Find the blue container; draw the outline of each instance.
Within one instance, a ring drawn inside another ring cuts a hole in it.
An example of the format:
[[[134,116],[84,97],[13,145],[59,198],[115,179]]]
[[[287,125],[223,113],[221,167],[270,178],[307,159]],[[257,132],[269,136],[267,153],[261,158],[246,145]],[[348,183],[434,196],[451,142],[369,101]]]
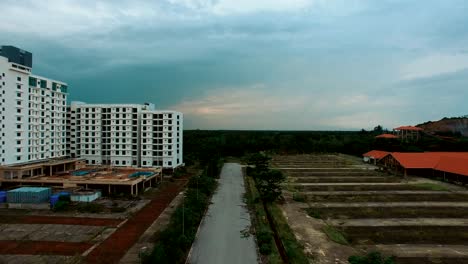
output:
[[[55,193],[59,196],[70,196],[71,195],[70,192],[62,191],[58,193]]]
[[[128,176],[129,178],[133,178],[141,176],[150,177],[154,175],[154,172],[146,171],[139,171],[141,172],[137,172],[133,173]]]
[[[54,207],[57,202],[59,201],[59,196],[61,195],[56,194],[51,196],[50,197],[50,206],[53,207]]]
[[[51,193],[51,188],[41,187],[21,187],[7,192],[7,199],[8,203],[38,203],[47,202]]]

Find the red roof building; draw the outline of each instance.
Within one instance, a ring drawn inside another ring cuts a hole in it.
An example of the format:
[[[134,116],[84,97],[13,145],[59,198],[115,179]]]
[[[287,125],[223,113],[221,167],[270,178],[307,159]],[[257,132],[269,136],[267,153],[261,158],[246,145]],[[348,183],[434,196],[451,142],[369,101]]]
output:
[[[468,152],[434,152],[412,153],[393,152],[381,158],[380,159],[380,165],[395,172],[405,174],[403,175],[412,174],[422,176],[443,176],[444,178],[447,176],[452,176],[458,178],[458,176],[463,176],[468,182]]]
[[[386,133],[384,134],[382,134],[375,137],[375,138],[384,139],[398,139],[399,137],[395,135]]]
[[[423,129],[418,127],[412,126],[399,126],[401,127],[394,128],[394,130],[399,131],[423,131]]]

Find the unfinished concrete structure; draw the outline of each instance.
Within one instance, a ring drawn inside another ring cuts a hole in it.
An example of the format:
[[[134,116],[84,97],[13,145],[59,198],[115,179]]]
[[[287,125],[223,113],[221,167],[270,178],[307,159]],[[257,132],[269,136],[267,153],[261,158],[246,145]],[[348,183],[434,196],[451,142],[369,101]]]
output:
[[[123,194],[137,195],[147,188],[157,185],[160,181],[162,176],[162,167],[141,169],[137,168],[117,168],[109,166],[98,166],[86,167],[86,163],[84,159],[51,159],[43,162],[11,165],[0,167],[0,188],[4,189],[19,186],[46,186],[66,188],[80,187],[86,189],[93,189],[101,191],[103,195]]]

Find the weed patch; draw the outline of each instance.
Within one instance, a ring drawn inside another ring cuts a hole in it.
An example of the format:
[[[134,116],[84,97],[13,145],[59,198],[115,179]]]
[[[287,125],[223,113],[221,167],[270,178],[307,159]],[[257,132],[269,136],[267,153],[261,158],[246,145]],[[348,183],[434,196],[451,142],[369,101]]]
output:
[[[323,230],[330,240],[331,240],[339,244],[346,245],[350,244],[349,243],[344,234],[337,229],[331,226],[328,225],[324,227]]]

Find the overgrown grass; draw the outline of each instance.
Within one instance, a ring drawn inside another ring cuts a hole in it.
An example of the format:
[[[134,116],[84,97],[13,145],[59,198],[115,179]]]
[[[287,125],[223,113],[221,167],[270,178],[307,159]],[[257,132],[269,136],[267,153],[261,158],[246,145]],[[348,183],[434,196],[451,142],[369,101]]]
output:
[[[268,205],[267,207],[271,215],[277,230],[279,236],[285,249],[288,260],[291,263],[304,264],[308,264],[309,260],[305,254],[302,246],[297,240],[293,232],[289,226],[281,210],[277,205],[273,203]]]
[[[325,234],[329,237],[329,239],[339,244],[346,245],[350,244],[349,243],[344,234],[337,229],[332,226],[326,225],[328,226],[323,227],[323,230]]]
[[[305,194],[297,192],[294,192],[293,195],[293,200],[297,202],[299,202],[306,203],[307,201],[307,196]]]
[[[219,167],[217,162],[213,162],[207,166],[203,173],[199,176],[191,178],[187,186],[183,205],[179,205],[172,215],[169,225],[162,231],[155,235],[156,239],[155,245],[151,253],[143,257],[143,263],[176,264],[181,263],[185,263],[185,259],[190,248],[195,238],[198,227],[206,209],[209,204],[210,198],[216,189],[217,183],[215,179],[219,174]]]
[[[435,191],[449,191],[450,189],[446,187],[436,183],[432,183],[426,182],[428,183],[418,183],[412,184],[410,185],[416,186],[422,189],[430,190]]]
[[[282,260],[273,238],[273,232],[270,227],[268,221],[267,216],[261,201],[260,200],[260,195],[257,190],[255,186],[254,180],[249,176],[245,176],[246,192],[247,203],[250,209],[253,213],[252,223],[255,228],[255,234],[260,253],[266,257],[268,263],[282,263]]]
[[[306,209],[307,214],[312,217],[318,219],[322,219],[322,217],[321,213],[317,210],[311,208],[307,208],[309,209]]]

